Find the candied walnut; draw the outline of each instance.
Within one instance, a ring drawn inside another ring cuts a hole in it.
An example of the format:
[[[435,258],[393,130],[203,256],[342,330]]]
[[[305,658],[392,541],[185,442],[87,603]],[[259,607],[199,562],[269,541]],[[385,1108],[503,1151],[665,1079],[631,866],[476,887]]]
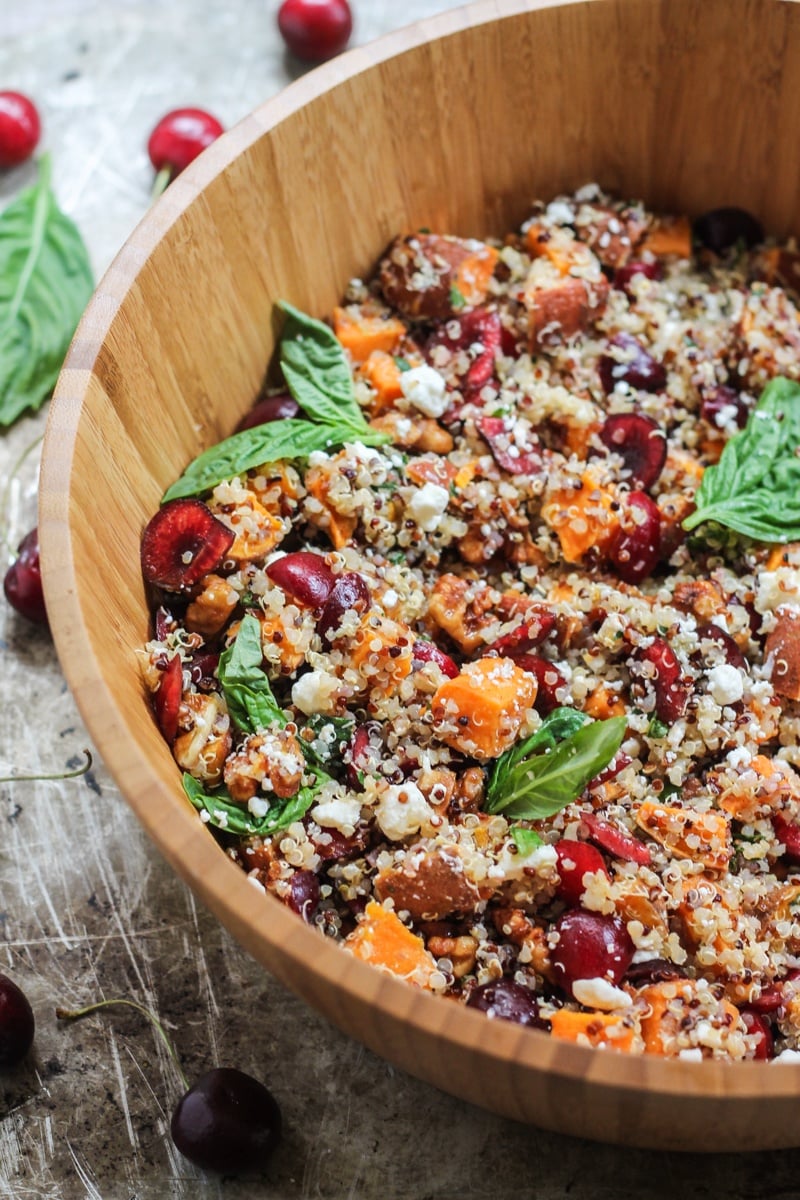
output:
[[[414,920],[440,920],[452,915],[475,912],[480,900],[478,889],[464,875],[464,865],[456,847],[443,847],[437,851],[420,854],[409,853],[401,865],[383,870],[376,878],[374,886],[375,894],[382,901],[390,897],[394,902],[396,911],[407,911]]]
[[[299,789],[305,767],[305,760],[299,743],[294,735],[286,730],[279,730],[275,732],[250,734],[225,764],[224,779],[233,800],[239,803],[246,803],[260,791],[271,791],[281,798],[293,796]]]
[[[187,607],[184,622],[186,628],[207,637],[218,633],[228,620],[236,607],[239,597],[226,579],[214,574],[205,576],[203,588]]]
[[[453,771],[447,768],[425,768],[421,772],[416,781],[419,788],[428,803],[436,810],[442,812],[447,809],[455,793],[460,790],[461,782]]]
[[[406,317],[445,319],[485,301],[498,256],[495,249],[477,240],[431,234],[420,234],[409,237],[396,239],[379,265],[380,286],[386,300]]]
[[[427,950],[437,959],[448,959],[452,964],[452,974],[456,979],[460,979],[474,970],[477,956],[477,944],[474,938],[468,935],[453,937],[433,935],[427,938]]]
[[[491,630],[497,627],[497,619],[493,611],[497,595],[485,584],[472,582],[447,572],[437,579],[429,600],[428,613],[438,628],[447,633],[465,653],[471,653],[492,640]]]
[[[800,609],[787,605],[782,605],[776,610],[774,627],[767,636],[765,647],[765,659],[774,691],[784,697],[795,700],[800,699]]]
[[[225,761],[231,746],[230,721],[220,698],[215,694],[188,693],[184,696],[180,707],[178,721],[180,731],[173,744],[173,754],[179,766],[196,778],[213,785],[220,781]]]
[[[453,437],[432,418],[408,415],[397,411],[389,411],[370,420],[370,427],[379,432],[386,433],[390,436],[394,445],[407,449],[413,449],[428,453],[446,454],[453,450],[454,444]]]
[[[681,582],[676,585],[673,595],[673,603],[679,610],[692,614],[702,621],[710,621],[714,616],[727,611],[728,598],[718,583],[710,579],[697,579],[689,581]]]
[[[478,812],[482,806],[485,784],[485,778],[483,770],[478,767],[467,767],[459,777],[455,795],[455,802],[460,812]]]
[[[536,973],[549,980],[554,981],[554,974],[545,930],[531,921],[520,908],[509,906],[494,907],[492,915],[495,926],[501,934],[525,951]]]

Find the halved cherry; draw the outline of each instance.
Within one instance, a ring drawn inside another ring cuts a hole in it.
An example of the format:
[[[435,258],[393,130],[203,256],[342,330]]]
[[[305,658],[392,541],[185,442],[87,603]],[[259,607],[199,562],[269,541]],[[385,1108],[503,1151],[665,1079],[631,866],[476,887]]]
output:
[[[591,840],[617,858],[643,865],[648,865],[652,862],[649,849],[635,837],[617,825],[594,813],[581,813],[581,820],[588,830]]]
[[[556,625],[555,615],[543,609],[529,616],[527,620],[508,633],[500,637],[487,648],[487,652],[494,652],[499,656],[514,657],[515,653],[526,653],[533,649],[546,639]]]
[[[635,260],[616,268],[614,272],[613,286],[631,296],[631,284],[634,277],[640,275],[657,282],[663,278],[663,269],[659,261],[646,262]]]
[[[661,557],[661,523],[659,509],[653,500],[643,491],[630,492],[620,513],[620,523],[608,547],[608,557],[621,579],[630,584],[638,584],[650,575],[657,565]]]
[[[800,863],[800,825],[792,824],[787,821],[781,813],[775,813],[772,818],[772,824],[776,836],[785,848],[783,857],[794,863]]]
[[[234,533],[215,517],[206,504],[195,498],[183,498],[168,502],[158,511],[145,528],[141,544],[141,565],[145,582],[176,593],[188,589],[220,565],[234,541]]]
[[[419,639],[414,642],[412,649],[412,664],[434,662],[444,674],[451,679],[459,675],[459,668],[453,659],[432,642]]]
[[[652,687],[655,700],[655,714],[658,719],[670,725],[683,716],[691,691],[691,683],[682,674],[680,664],[673,650],[665,639],[656,636],[649,646],[637,649],[632,660],[632,674],[645,682],[645,687]]]
[[[631,486],[646,490],[652,487],[662,472],[666,460],[667,446],[663,432],[654,420],[641,414],[631,413],[611,414],[603,424],[599,435],[606,448],[622,457],[624,469],[630,473]]]
[[[496,354],[501,349],[502,329],[499,314],[479,307],[448,320],[433,336],[428,343],[427,352],[429,358],[436,346],[443,346],[452,353],[481,346],[461,378],[462,387],[476,392],[493,378]]]
[[[707,639],[713,641],[719,645],[723,651],[726,662],[735,667],[745,669],[747,665],[745,657],[735,640],[728,633],[713,622],[709,622],[698,626],[697,635],[700,640]]]
[[[664,366],[659,362],[631,335],[622,331],[610,339],[610,346],[622,353],[618,355],[608,354],[602,355],[598,361],[598,370],[603,388],[607,395],[612,393],[618,383],[623,382],[636,389],[651,392],[661,391],[666,383],[667,375]]]
[[[536,435],[528,432],[522,444],[518,444],[514,432],[514,418],[494,417],[482,417],[478,422],[479,431],[486,441],[495,460],[502,469],[513,475],[541,475],[544,463],[542,448]]]
[[[555,845],[559,882],[556,890],[559,897],[571,905],[579,905],[585,890],[584,877],[587,873],[600,873],[609,876],[603,859],[598,850],[587,842],[578,841],[573,839],[561,839]]]
[[[768,1060],[774,1057],[774,1040],[770,1026],[763,1016],[756,1012],[749,1009],[743,1009],[741,1013],[742,1020],[750,1036],[755,1036],[757,1040],[754,1056],[755,1060]]]
[[[296,418],[300,413],[300,406],[288,392],[261,398],[241,420],[235,430],[239,432],[278,420]]]
[[[169,660],[163,672],[158,688],[153,696],[153,708],[161,734],[170,745],[177,735],[179,710],[182,696],[183,677],[182,672],[182,661],[179,654],[175,654]]]
[[[561,703],[556,695],[557,691],[565,686],[567,682],[562,672],[549,661],[541,656],[512,650],[505,655],[512,658],[516,665],[536,676],[538,687],[534,707],[542,715],[547,715]]]
[[[315,610],[322,609],[334,588],[335,578],[322,555],[308,551],[299,551],[283,555],[272,562],[266,567],[266,573],[269,579],[300,604]]]
[[[323,640],[329,642],[333,640],[331,635],[340,625],[345,614],[352,611],[362,614],[367,611],[371,602],[371,592],[365,579],[358,572],[346,572],[337,576],[317,621],[317,631]]]

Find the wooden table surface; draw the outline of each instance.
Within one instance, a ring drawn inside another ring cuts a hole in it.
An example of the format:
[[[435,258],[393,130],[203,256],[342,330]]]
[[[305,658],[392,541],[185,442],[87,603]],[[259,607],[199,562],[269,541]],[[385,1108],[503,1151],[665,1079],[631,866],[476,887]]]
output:
[[[38,1019],[35,1051],[24,1065],[0,1079],[0,1198],[144,1200],[258,1196],[384,1200],[501,1200],[534,1195],[541,1200],[652,1197],[800,1197],[800,1152],[734,1157],[684,1156],[598,1146],[506,1122],[402,1075],[328,1026],[250,960],[198,905],[146,841],[99,760],[90,774],[76,781],[0,784],[0,970],[10,971],[30,996]],[[297,67],[286,60],[275,26],[276,0],[106,0],[31,0],[2,15],[0,86],[26,91],[41,107],[59,201],[83,229],[98,277],[146,209],[153,175],[144,148],[151,125],[168,108],[200,104],[230,124],[289,82]],[[168,1135],[169,1115],[183,1088],[152,1027],[129,1010],[58,1027],[53,1009],[112,997],[132,998],[156,1012],[172,1036],[190,1079],[213,1065],[235,1065],[263,1079],[278,1097],[285,1115],[285,1140],[264,1176],[236,1180],[205,1176],[176,1154]],[[50,638],[0,605],[0,647],[5,718],[0,726],[0,775],[70,768],[90,743],[63,679]],[[46,409],[0,436],[0,532],[6,553],[35,522],[36,480]],[[356,41],[365,42],[403,23],[453,6],[436,0],[355,0]],[[34,177],[31,165],[0,176],[0,205]],[[103,513],[97,513],[97,537],[103,542]]]

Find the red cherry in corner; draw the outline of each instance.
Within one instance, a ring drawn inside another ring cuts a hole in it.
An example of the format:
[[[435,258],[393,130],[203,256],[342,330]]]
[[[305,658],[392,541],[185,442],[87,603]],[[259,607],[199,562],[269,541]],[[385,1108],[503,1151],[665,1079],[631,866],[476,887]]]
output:
[[[308,62],[319,63],[334,57],[346,47],[352,32],[352,13],[347,0],[284,0],[278,12],[278,28],[289,50],[298,58]]]
[[[26,95],[13,91],[0,91],[0,168],[10,168],[25,162],[33,153],[40,139],[41,125],[38,112],[34,104]]]
[[[14,1066],[25,1057],[33,1044],[35,1029],[35,1022],[30,1003],[20,988],[7,976],[0,974],[0,1068]]]
[[[9,568],[4,578],[4,594],[9,604],[21,615],[38,624],[47,625],[48,621],[43,594],[38,537],[38,528],[34,528],[23,538],[18,547],[18,557]]]
[[[151,132],[148,144],[148,153],[151,163],[158,173],[153,194],[158,195],[176,175],[182,171],[224,132],[222,124],[211,114],[199,108],[181,108],[170,111],[161,118]]]

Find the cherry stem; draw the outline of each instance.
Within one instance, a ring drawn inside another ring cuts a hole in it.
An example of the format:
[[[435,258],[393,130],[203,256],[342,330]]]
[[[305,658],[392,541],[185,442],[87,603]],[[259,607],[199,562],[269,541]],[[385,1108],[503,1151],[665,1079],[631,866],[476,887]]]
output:
[[[167,164],[160,169],[156,175],[151,194],[151,203],[159,198],[171,181],[173,176],[173,169],[171,165]]]
[[[27,446],[23,450],[13,465],[6,479],[0,500],[0,519],[2,523],[0,527],[0,543],[10,550],[8,539],[8,523],[6,511],[13,482],[30,454],[42,443],[45,434],[41,434]]]
[[[92,754],[88,749],[84,749],[85,761],[80,767],[68,772],[23,774],[16,774],[0,776],[0,783],[40,781],[52,781],[75,778],[85,775],[91,769],[93,762]]]
[[[187,1091],[190,1087],[189,1082],[184,1072],[174,1046],[162,1024],[152,1012],[137,1002],[122,998],[115,998],[96,1002],[82,1008],[72,1010],[59,1007],[54,1010],[57,1020],[71,1021],[81,1019],[105,1008],[125,1006],[134,1009],[148,1019],[155,1029],[166,1048]]]

